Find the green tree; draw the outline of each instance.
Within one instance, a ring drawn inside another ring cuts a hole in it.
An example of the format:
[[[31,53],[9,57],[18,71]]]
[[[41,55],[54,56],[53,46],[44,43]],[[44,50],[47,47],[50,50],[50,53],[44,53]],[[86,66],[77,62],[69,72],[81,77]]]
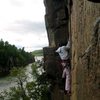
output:
[[[50,96],[51,98],[49,89],[50,85],[48,81],[47,82],[44,72],[40,74],[38,70],[38,68],[40,68],[37,63],[34,63],[32,66],[33,73],[32,74],[35,79],[32,80],[34,81],[28,82],[27,83],[27,78],[28,78],[26,74],[25,73],[25,69],[19,68],[13,68],[12,72],[11,70],[11,75],[14,76],[16,76],[17,86],[15,87],[10,88],[10,89],[7,93],[7,91],[0,94],[0,100],[22,100],[20,99],[25,100],[51,100],[50,98]]]
[[[22,49],[16,49],[18,48],[14,45],[8,44],[10,43],[6,41],[5,43],[1,38],[0,43],[0,74],[3,73],[3,74],[8,73],[9,73],[10,69],[13,67],[18,67],[25,66],[30,63],[34,62],[34,58],[33,60],[34,56],[30,53],[29,53],[24,50],[24,46]]]

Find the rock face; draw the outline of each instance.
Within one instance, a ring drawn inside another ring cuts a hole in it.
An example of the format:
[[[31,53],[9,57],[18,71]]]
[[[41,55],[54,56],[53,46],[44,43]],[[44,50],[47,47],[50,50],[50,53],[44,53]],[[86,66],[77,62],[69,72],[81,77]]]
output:
[[[62,44],[67,44],[68,39],[69,35],[68,24],[68,10],[66,4],[64,0],[44,0],[44,3],[46,8],[45,21],[48,37],[49,43],[49,47],[46,47],[43,49],[44,53],[45,65],[45,69],[47,73],[47,74],[51,80],[55,82],[53,82],[52,97],[52,100],[63,100],[65,98],[67,100],[69,100],[69,97],[64,96],[64,93],[60,93],[59,86],[57,85],[61,84],[61,76],[62,72],[61,70],[61,66],[59,62],[59,58],[57,54],[55,52],[57,46],[58,48],[59,43]]]
[[[70,98],[62,93],[59,92],[59,86],[57,85],[55,85],[52,95],[53,100],[99,100],[100,98],[100,4],[99,0],[44,0],[44,2],[46,9],[45,21],[48,37],[49,43],[49,47],[44,48],[44,56],[46,64],[48,62],[49,62],[48,66],[46,66],[48,70],[49,69],[51,65],[52,66],[50,70],[52,71],[52,69],[54,74],[58,69],[58,65],[54,65],[58,63],[56,63],[57,59],[57,55],[55,54],[55,50],[59,43],[64,44],[66,44],[68,40],[69,36],[70,36],[72,48],[71,46],[71,54],[72,59],[71,60],[72,66],[71,72],[72,70],[72,84],[71,82],[72,93]],[[55,66],[57,67],[54,69],[52,68],[54,67]],[[50,73],[52,72],[47,72]],[[50,61],[51,59],[51,63]]]
[[[49,46],[55,46],[59,43],[67,43],[68,35],[68,11],[65,5],[64,0],[44,0],[44,2],[46,9],[45,22],[48,35],[49,42]]]
[[[89,1],[97,3],[100,3],[100,1],[98,0],[87,0]]]
[[[100,98],[100,3],[95,3],[94,1],[96,0],[73,0],[72,12],[71,17],[71,25],[72,43],[72,94],[71,100],[99,100]]]

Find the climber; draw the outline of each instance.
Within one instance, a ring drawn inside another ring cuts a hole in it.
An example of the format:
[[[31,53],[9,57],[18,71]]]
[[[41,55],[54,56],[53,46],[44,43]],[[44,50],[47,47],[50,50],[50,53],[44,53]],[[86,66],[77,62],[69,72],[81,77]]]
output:
[[[71,89],[70,88],[70,56],[69,52],[70,46],[70,40],[69,40],[66,46],[62,46],[57,49],[56,51],[59,55],[61,59],[61,64],[63,68],[62,77],[63,78],[65,79],[65,94],[68,93],[66,94],[70,94]]]
[[[66,61],[68,60],[70,55],[69,54],[70,45],[70,41],[69,40],[66,46],[62,46],[57,49],[56,51],[59,55],[61,59],[61,63],[63,67],[66,65]]]

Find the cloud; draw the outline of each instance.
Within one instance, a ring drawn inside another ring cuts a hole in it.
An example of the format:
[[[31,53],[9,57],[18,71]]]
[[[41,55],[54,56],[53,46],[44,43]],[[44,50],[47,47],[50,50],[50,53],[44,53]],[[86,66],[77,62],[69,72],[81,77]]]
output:
[[[37,34],[38,33],[44,33],[46,31],[45,27],[44,22],[36,22],[25,20],[21,21],[17,21],[11,25],[11,26],[6,29],[8,31],[9,31],[15,32],[21,34],[22,33],[26,34],[27,33],[31,33],[29,32],[33,33],[33,32]]]
[[[19,48],[25,47],[25,50],[30,51],[35,50],[39,48],[41,48],[48,45],[48,41],[46,32],[44,18],[45,12],[44,3],[43,5],[43,0],[6,0],[6,3],[5,0],[0,0],[0,13],[1,11],[0,18],[0,39],[1,37],[4,41],[8,41],[11,44],[13,44],[15,45]]]
[[[10,0],[11,5],[15,6],[19,6],[17,7],[22,6],[22,2],[19,0]]]
[[[27,46],[17,45],[18,48],[23,48],[24,46],[25,51],[26,51],[30,52],[35,50],[44,49],[42,48],[48,46],[48,44],[46,43],[44,44],[39,45],[41,44],[34,44],[30,46]]]
[[[25,49],[25,51],[30,51],[28,52],[41,49],[44,49],[42,48],[48,46],[48,44],[41,44],[43,45],[38,45],[28,46],[24,47]],[[22,48],[22,47],[21,46],[21,48]]]

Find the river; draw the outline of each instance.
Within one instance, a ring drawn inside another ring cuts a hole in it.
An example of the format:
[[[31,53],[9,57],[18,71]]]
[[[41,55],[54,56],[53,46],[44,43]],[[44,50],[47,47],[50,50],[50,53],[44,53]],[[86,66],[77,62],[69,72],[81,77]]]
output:
[[[11,86],[12,87],[16,86],[17,83],[16,82],[14,77],[8,76],[4,78],[1,78],[0,81],[0,92],[1,92],[6,89],[8,90]],[[28,81],[32,81],[31,70],[32,72],[31,67],[32,64],[28,64],[30,65],[26,66],[26,73],[28,76]]]
[[[8,76],[4,78],[0,78],[0,92],[1,92],[6,89],[8,90],[11,86],[12,87],[16,86],[17,83],[15,82],[15,78],[13,78],[9,76]],[[28,76],[28,81],[32,81],[33,77],[32,79],[31,71],[32,73],[31,65],[33,64],[28,64],[30,65],[26,66],[26,73]],[[37,60],[41,60],[42,58],[42,56],[38,57],[35,57],[36,62]]]

